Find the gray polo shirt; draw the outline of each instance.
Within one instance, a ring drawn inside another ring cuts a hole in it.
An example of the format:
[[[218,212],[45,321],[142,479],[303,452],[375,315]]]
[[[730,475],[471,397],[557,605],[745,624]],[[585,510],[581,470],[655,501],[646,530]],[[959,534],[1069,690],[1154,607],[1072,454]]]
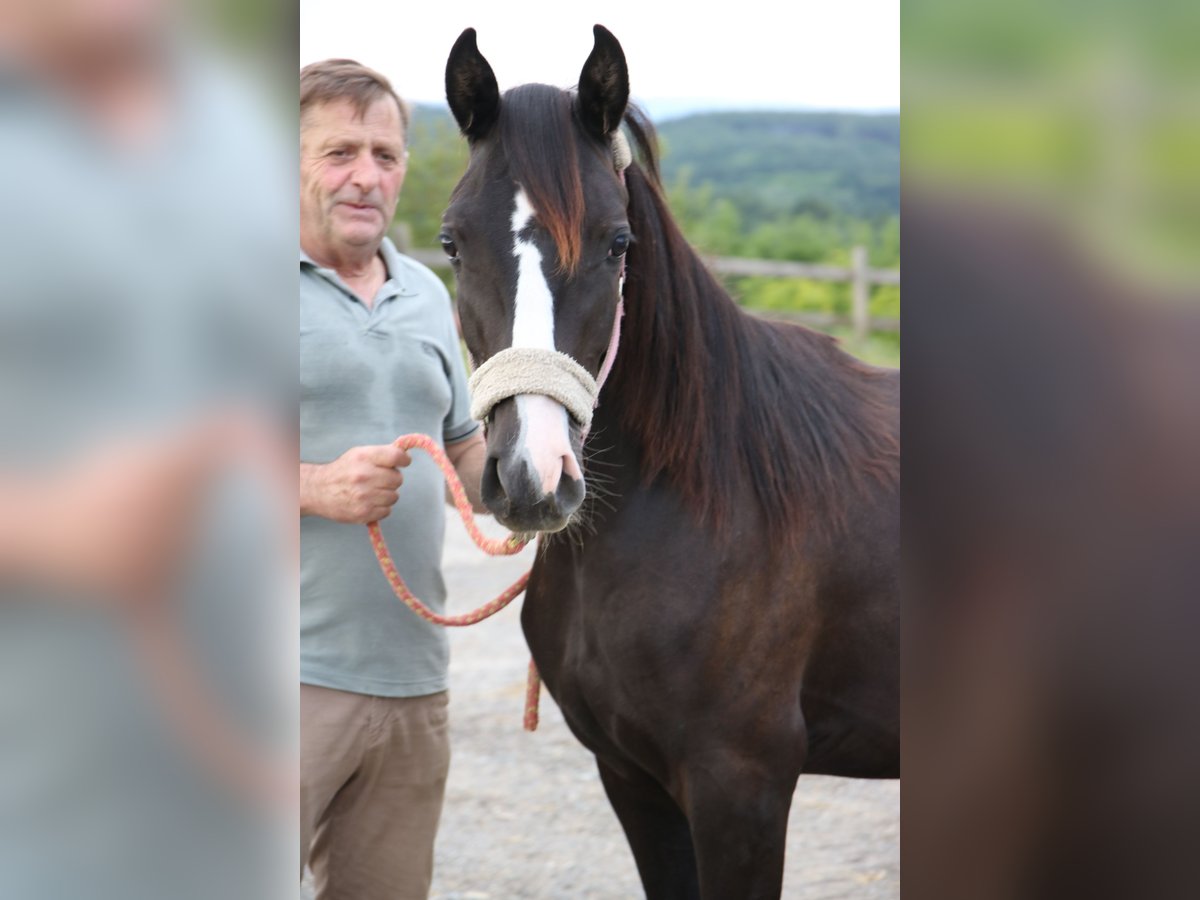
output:
[[[470,416],[466,376],[448,294],[440,281],[429,269],[400,254],[387,238],[380,249],[389,275],[369,310],[332,270],[320,267],[302,253],[300,265],[299,365],[300,373],[300,460],[309,463],[328,463],[353,446],[390,443],[403,433],[426,433],[444,445],[473,436],[479,425]],[[420,696],[447,689],[448,643],[444,629],[425,622],[400,603],[379,568],[365,528],[307,515],[301,519],[300,678],[305,683],[376,696]],[[445,509],[443,475],[426,453],[414,449],[395,508],[380,524],[399,572],[416,595],[436,612],[444,610],[445,588],[440,569]]]

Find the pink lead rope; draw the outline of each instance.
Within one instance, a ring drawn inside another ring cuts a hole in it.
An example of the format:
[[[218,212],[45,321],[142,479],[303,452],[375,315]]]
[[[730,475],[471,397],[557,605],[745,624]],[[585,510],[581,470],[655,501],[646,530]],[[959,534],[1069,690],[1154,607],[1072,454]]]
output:
[[[381,569],[398,599],[419,616],[434,624],[446,627],[459,627],[476,624],[502,610],[524,591],[530,575],[529,570],[495,599],[471,612],[460,616],[443,616],[433,612],[412,592],[398,572],[377,522],[368,524],[370,540]],[[429,453],[444,475],[456,507],[472,539],[484,552],[494,556],[515,554],[525,547],[529,540],[512,535],[502,540],[490,539],[483,535],[475,521],[469,500],[452,464],[442,448],[427,434],[408,434],[397,438],[394,444],[404,449],[420,449]],[[527,681],[524,726],[527,731],[537,730],[540,678],[531,659]]]

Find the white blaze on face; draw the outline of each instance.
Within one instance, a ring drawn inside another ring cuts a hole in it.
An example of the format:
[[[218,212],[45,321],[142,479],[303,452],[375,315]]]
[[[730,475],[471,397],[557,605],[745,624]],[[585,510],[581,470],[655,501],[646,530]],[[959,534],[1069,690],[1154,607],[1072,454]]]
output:
[[[542,256],[534,242],[521,239],[521,233],[533,219],[535,211],[523,189],[518,187],[511,223],[514,240],[513,253],[517,260],[517,283],[514,310],[512,347],[556,350],[554,339],[554,299],[542,269]],[[524,394],[514,397],[520,426],[518,449],[536,472],[545,493],[553,493],[564,473],[577,480],[582,480],[582,473],[570,445],[568,412],[561,404],[543,395]]]

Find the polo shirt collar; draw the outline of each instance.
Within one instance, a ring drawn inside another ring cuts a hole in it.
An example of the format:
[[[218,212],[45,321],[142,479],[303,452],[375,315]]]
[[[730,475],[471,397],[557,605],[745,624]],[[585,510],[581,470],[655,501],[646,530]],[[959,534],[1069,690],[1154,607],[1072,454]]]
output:
[[[381,244],[379,253],[384,261],[387,277],[376,298],[377,303],[381,303],[396,296],[404,296],[413,294],[407,283],[406,268],[401,261],[401,255],[390,238],[385,236]],[[321,266],[301,248],[299,254],[301,265],[309,265],[344,287],[344,284],[333,269]]]

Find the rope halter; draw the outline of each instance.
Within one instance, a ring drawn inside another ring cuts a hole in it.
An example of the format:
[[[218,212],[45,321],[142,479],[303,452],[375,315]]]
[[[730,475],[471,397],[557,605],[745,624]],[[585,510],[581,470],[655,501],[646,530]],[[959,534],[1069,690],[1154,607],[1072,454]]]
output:
[[[562,404],[574,419],[585,428],[590,424],[598,393],[598,383],[580,364],[567,354],[540,348],[508,348],[494,355],[477,368],[469,380],[472,402],[471,413],[476,419],[483,420],[498,403],[507,398],[520,394],[539,394],[547,396]]]

